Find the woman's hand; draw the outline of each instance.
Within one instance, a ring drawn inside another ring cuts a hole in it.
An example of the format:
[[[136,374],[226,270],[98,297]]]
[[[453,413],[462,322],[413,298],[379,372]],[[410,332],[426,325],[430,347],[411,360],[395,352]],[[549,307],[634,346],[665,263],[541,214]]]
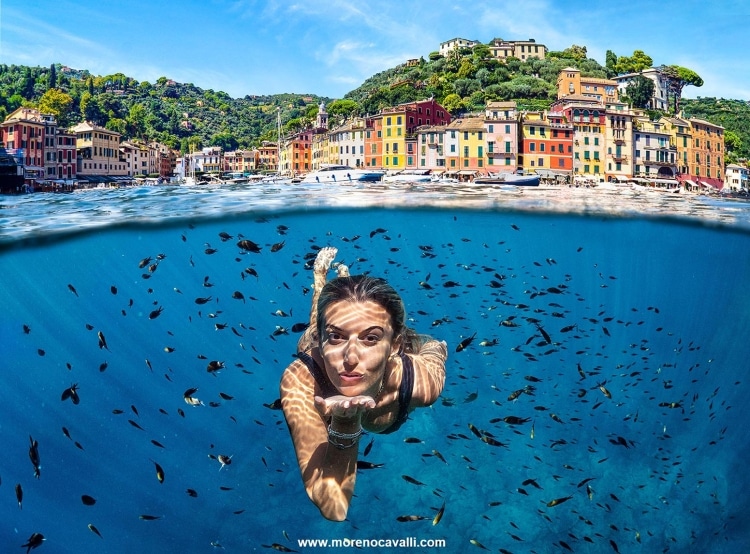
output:
[[[338,420],[359,420],[362,414],[375,407],[376,403],[372,397],[363,395],[351,397],[341,395],[337,395],[325,399],[316,395],[314,399],[316,408],[323,418],[331,417]]]

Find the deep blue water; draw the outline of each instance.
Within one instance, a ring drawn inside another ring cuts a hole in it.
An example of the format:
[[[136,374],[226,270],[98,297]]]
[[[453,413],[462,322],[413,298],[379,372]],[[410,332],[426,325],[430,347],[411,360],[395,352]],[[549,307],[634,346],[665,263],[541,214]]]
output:
[[[54,241],[11,239],[0,250],[0,345],[2,349],[0,423],[0,552],[16,552],[34,531],[47,538],[38,552],[270,552],[273,543],[301,552],[297,539],[388,538],[446,539],[447,548],[408,551],[479,552],[472,539],[494,552],[615,552],[613,542],[621,552],[745,552],[750,549],[747,402],[750,313],[750,236],[745,230],[674,219],[619,218],[492,209],[441,208],[308,209],[238,213],[223,217],[98,227]],[[279,376],[294,354],[297,337],[290,327],[308,318],[312,275],[304,257],[330,244],[353,272],[384,276],[402,293],[412,327],[449,343],[446,388],[435,406],[417,411],[396,434],[376,436],[369,456],[361,456],[372,435],[361,441],[360,458],[385,466],[360,472],[347,522],[326,522],[305,495],[282,413],[269,407],[278,396]],[[42,475],[37,480],[28,453],[30,436],[38,441]],[[470,431],[470,423],[507,446],[486,445]],[[246,253],[235,245],[242,236],[261,245],[261,253]],[[205,406],[188,407],[182,393],[193,386]],[[80,403],[60,399],[64,390],[77,383]],[[208,360],[222,360],[226,367],[216,375],[206,371]],[[496,419],[510,415],[531,420],[514,427]],[[466,350],[455,352],[457,343],[476,332],[476,338]],[[424,521],[398,522],[399,515],[426,515]],[[445,500],[445,515],[437,526],[431,520]],[[221,470],[217,455],[232,455],[232,463]],[[17,482],[24,490],[21,510],[13,490]],[[164,483],[157,479],[154,462],[164,469]],[[85,506],[80,496],[91,495],[97,504]],[[105,336],[108,349],[99,348],[98,331]],[[533,386],[512,402],[510,393]],[[403,474],[420,480],[422,487],[403,480]],[[548,508],[550,500],[569,497],[566,502]]]

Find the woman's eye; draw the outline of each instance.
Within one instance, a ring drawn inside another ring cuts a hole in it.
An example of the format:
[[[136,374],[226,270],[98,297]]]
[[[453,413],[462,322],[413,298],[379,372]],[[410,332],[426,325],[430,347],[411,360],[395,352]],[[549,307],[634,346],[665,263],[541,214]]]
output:
[[[336,333],[329,333],[328,338],[330,342],[337,342],[342,340],[342,336],[340,334]]]
[[[380,340],[378,335],[374,335],[370,334],[372,335],[367,335],[363,340],[367,343],[376,343]]]

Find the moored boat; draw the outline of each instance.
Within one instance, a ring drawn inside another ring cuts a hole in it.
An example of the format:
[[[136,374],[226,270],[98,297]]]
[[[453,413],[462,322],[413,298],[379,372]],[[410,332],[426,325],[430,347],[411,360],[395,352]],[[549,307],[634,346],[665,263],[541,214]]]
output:
[[[508,173],[499,173],[497,174],[492,174],[489,176],[481,176],[474,178],[473,183],[478,184],[514,185],[515,186],[539,186],[540,182],[540,178],[539,175],[527,175]]]
[[[300,181],[303,183],[338,183],[361,182],[377,182],[382,180],[384,172],[379,170],[369,170],[357,168],[351,168],[350,166],[333,164],[322,164],[320,169],[309,173]]]
[[[3,144],[0,142],[0,194],[19,194],[27,192],[27,188],[24,181],[23,168],[10,153],[5,149]]]

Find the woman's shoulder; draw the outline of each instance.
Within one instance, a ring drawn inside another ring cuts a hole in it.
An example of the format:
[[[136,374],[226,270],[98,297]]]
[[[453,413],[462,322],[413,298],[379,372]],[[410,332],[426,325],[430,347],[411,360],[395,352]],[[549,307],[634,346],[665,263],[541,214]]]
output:
[[[287,366],[282,375],[280,388],[282,399],[294,391],[301,390],[309,392],[314,390],[314,379],[309,370],[305,362],[298,357]]]

